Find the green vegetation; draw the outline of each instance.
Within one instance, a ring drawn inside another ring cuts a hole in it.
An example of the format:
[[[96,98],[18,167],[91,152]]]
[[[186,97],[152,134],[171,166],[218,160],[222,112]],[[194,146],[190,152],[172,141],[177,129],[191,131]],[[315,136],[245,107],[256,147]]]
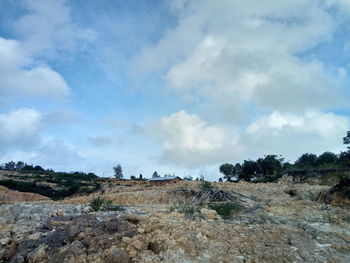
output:
[[[287,173],[293,176],[298,176],[304,179],[311,177],[318,176],[325,177],[331,174],[339,176],[338,179],[341,179],[346,173],[350,174],[350,146],[347,151],[337,154],[327,151],[318,156],[316,154],[308,153],[303,154],[292,164],[285,162],[283,157],[275,155],[267,155],[254,161],[255,160],[244,160],[242,164],[238,163],[234,165],[229,163],[222,164],[219,168],[219,171],[223,174],[223,178],[230,182],[243,180],[256,183],[261,182],[276,182],[282,175]],[[343,138],[343,144],[350,144],[350,131],[348,131],[347,136]]]
[[[123,177],[123,173],[122,168],[120,164],[119,164],[115,167],[113,167],[114,173],[115,178],[120,179],[124,178]]]
[[[90,205],[94,212],[95,211],[103,210],[114,211],[122,211],[126,210],[121,206],[115,205],[114,206],[112,200],[109,200],[104,198],[100,196],[99,196],[95,198],[94,198],[90,201]]]
[[[48,197],[54,200],[58,200],[78,193],[87,194],[94,192],[102,187],[99,183],[89,184],[71,181],[67,181],[60,185],[55,189],[47,185],[41,184],[41,182],[45,182],[44,180],[40,180],[40,183],[38,180],[32,181],[26,182],[28,181],[21,181],[9,179],[0,180],[0,185],[6,186],[10,189],[19,191],[24,192],[30,192],[40,194]]]
[[[231,217],[234,212],[238,212],[241,208],[237,203],[230,201],[232,202],[216,203],[210,203],[208,204],[208,208],[209,208],[216,211],[223,219],[226,219],[231,218]]]
[[[112,203],[112,201],[111,200],[107,200],[99,196],[95,198],[94,198],[90,201],[90,205],[91,207],[94,211],[98,211],[101,210],[102,207],[106,205],[111,205]]]
[[[213,185],[209,182],[207,181],[202,181],[201,186],[201,191],[204,192],[210,191],[214,189]]]
[[[71,173],[59,172],[55,172],[51,169],[46,170],[39,166],[28,165],[21,161],[16,163],[12,161],[1,165],[1,167],[9,171],[8,174],[3,174],[7,179],[0,180],[0,185],[6,186],[10,189],[25,192],[30,192],[40,194],[48,197],[54,200],[62,199],[75,194],[89,194],[101,189],[101,185],[98,180],[98,178],[95,174],[91,173],[75,172]]]

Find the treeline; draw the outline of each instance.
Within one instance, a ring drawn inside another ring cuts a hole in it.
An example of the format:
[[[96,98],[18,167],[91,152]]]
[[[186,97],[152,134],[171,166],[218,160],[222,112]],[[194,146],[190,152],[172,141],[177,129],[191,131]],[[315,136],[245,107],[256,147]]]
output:
[[[33,173],[45,175],[57,175],[63,177],[78,177],[78,179],[83,180],[90,180],[98,178],[99,177],[95,174],[90,172],[91,173],[77,172],[79,171],[72,172],[66,173],[68,172],[56,172],[52,169],[45,169],[38,165],[28,164],[24,162],[20,161],[16,162],[12,161],[6,163],[0,164],[0,170],[17,171],[21,173]]]
[[[333,153],[328,151],[318,156],[316,154],[308,153],[303,154],[293,163],[285,162],[283,156],[273,155],[267,155],[256,160],[245,160],[241,163],[232,164],[228,163],[222,164],[219,168],[219,170],[224,176],[218,180],[222,182],[224,178],[228,181],[238,181],[242,180],[250,182],[271,182],[275,181],[285,173],[303,171],[331,170],[332,169],[340,170],[346,168],[350,168],[350,147],[348,147],[348,151],[343,151],[338,154]],[[343,138],[343,144],[350,144],[350,131],[348,131],[347,136]]]
[[[7,171],[15,171],[18,173],[3,173],[4,179],[0,179],[0,185],[6,186],[10,189],[25,192],[37,193],[46,196],[55,200],[60,199],[77,194],[88,194],[101,189],[101,185],[98,180],[98,176],[93,173],[75,172],[65,173],[67,172],[56,172],[52,169],[45,169],[40,166],[31,164],[29,165],[21,161],[17,162],[10,161],[10,162],[0,165],[0,169]]]

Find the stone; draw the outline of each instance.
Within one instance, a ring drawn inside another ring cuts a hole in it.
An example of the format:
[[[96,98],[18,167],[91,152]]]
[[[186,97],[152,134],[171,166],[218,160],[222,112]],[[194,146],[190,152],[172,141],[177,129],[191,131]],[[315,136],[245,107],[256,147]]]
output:
[[[111,263],[128,263],[130,262],[130,258],[126,251],[118,248],[119,249],[112,250],[108,256],[106,258],[106,262]]]
[[[219,214],[218,216],[218,213],[214,210],[203,208],[200,211],[202,216],[206,219],[211,220],[220,220],[221,218]]]
[[[92,207],[90,206],[84,206],[81,210],[82,213],[89,213],[93,211]]]
[[[47,258],[46,251],[47,245],[43,245],[41,246],[28,255],[28,263],[37,263],[42,262]]]
[[[10,244],[11,238],[7,238],[9,237],[1,239],[0,240],[0,244],[4,246],[8,244],[9,242]]]

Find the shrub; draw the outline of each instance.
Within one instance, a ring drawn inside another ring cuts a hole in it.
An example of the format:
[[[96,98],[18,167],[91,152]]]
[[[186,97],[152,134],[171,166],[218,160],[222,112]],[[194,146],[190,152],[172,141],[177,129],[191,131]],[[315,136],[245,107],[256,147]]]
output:
[[[99,196],[95,198],[94,198],[90,201],[90,205],[93,210],[96,211],[102,210],[115,211],[124,211],[125,209],[121,206],[117,205],[113,205],[113,201],[111,200],[106,199],[100,196]]]
[[[240,206],[236,203],[232,202],[227,202],[223,203],[209,203],[208,206],[211,209],[216,211],[222,218],[226,219],[231,217],[233,213],[238,211],[240,210]]]
[[[204,192],[213,190],[214,187],[213,186],[210,182],[206,181],[203,181],[201,184],[201,191]]]

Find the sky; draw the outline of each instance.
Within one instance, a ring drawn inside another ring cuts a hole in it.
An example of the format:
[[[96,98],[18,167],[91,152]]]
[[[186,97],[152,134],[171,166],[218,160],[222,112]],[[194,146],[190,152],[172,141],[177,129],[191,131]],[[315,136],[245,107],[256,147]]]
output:
[[[305,152],[320,154],[326,151],[339,152],[347,148],[341,142],[350,127],[350,0],[245,0],[141,0],[135,1],[113,0],[0,0],[0,163],[20,160],[60,171],[77,171],[92,172],[105,177],[113,176],[113,167],[120,163],[126,177],[142,174],[148,178],[154,172],[196,177],[202,174],[209,180],[216,180],[220,177],[218,166],[225,162],[236,163],[270,154],[281,154],[287,161],[294,162],[298,156]]]

